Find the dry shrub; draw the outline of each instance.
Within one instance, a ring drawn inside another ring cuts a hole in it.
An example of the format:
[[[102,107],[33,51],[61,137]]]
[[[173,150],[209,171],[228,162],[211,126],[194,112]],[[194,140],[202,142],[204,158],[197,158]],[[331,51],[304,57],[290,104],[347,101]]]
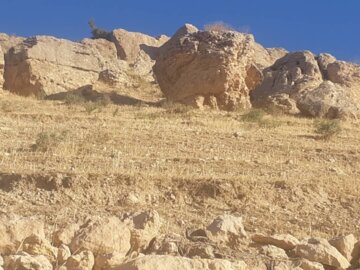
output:
[[[205,25],[204,28],[205,31],[224,32],[232,31],[236,31],[233,27],[228,24],[221,21],[217,21],[219,22],[215,22]]]

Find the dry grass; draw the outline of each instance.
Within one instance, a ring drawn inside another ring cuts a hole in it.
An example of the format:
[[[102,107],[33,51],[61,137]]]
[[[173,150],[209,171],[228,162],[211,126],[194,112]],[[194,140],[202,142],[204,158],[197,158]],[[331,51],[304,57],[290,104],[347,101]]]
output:
[[[276,128],[265,128],[240,120],[243,113],[189,110],[183,107],[116,106],[111,104],[89,114],[82,105],[22,98],[2,93],[0,97],[0,169],[3,174],[19,175],[36,183],[33,188],[24,182],[15,182],[10,193],[0,190],[0,202],[6,210],[25,214],[46,213],[48,220],[53,220],[62,215],[65,220],[90,213],[118,213],[123,210],[133,208],[122,203],[122,198],[131,192],[138,194],[143,203],[135,208],[154,207],[168,220],[178,226],[177,220],[182,220],[188,225],[204,226],[215,215],[225,212],[239,213],[244,216],[247,230],[252,231],[257,229],[266,232],[290,232],[296,235],[310,234],[328,236],[348,232],[358,234],[360,222],[360,146],[360,123],[342,123],[342,133],[332,140],[326,141],[318,140],[310,119],[281,116],[274,118],[266,115],[267,121],[276,121]],[[71,180],[72,188],[59,192],[38,191],[40,178],[59,174],[65,175]],[[43,145],[34,152],[34,145]],[[59,134],[67,134],[57,140]]]

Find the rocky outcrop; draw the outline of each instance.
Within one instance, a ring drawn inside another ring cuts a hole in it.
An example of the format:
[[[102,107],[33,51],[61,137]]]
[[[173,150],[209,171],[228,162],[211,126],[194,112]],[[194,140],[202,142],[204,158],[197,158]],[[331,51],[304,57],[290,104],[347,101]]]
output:
[[[231,110],[237,107],[249,108],[251,106],[249,98],[249,92],[255,88],[262,80],[261,67],[268,65],[261,55],[266,55],[270,58],[269,53],[255,42],[252,35],[229,31],[225,32],[205,31],[199,31],[193,26],[189,25],[185,25],[166,43],[160,48],[160,52],[155,64],[154,69],[156,77],[161,89],[167,98],[173,101],[199,106],[207,105],[227,110]]]
[[[324,81],[316,88],[312,90],[305,93],[297,99],[297,106],[303,115],[314,117],[328,118],[332,119],[341,118],[356,118],[360,111],[359,107],[355,104],[354,100],[350,97],[349,92],[344,88],[339,85],[335,84],[330,81]]]
[[[24,252],[21,252],[20,254],[7,257],[4,264],[5,268],[6,269],[37,270],[53,270],[53,266],[52,265],[45,256],[42,255],[32,256]]]
[[[355,65],[343,62],[336,61],[334,57],[328,54],[320,54],[318,57],[308,51],[290,53],[277,60],[274,65],[267,68],[263,71],[264,80],[251,94],[252,104],[257,107],[276,107],[287,113],[297,111],[288,106],[278,105],[277,98],[281,95],[287,95],[289,102],[287,104],[295,103],[297,107],[303,115],[315,117],[340,118],[356,118],[360,111],[358,104],[358,81],[356,78],[360,78],[360,69]]]
[[[91,84],[98,80],[99,74],[102,70],[109,69],[118,69],[118,64],[116,61],[116,49],[114,44],[105,40],[85,40],[81,43],[45,36],[37,36],[25,40],[24,42],[11,49],[6,55],[5,76],[5,81],[4,88],[21,95],[47,95],[71,90],[87,84]]]
[[[0,33],[0,47],[1,47],[4,54],[6,54],[11,48],[16,46],[24,41],[25,39],[26,38],[17,36],[11,35],[9,35],[4,33]]]
[[[147,56],[154,60],[156,59],[158,48],[164,44],[169,38],[165,36],[160,36],[159,38],[155,38],[142,33],[132,32],[127,31],[123,29],[117,29],[112,31],[112,40],[115,45],[117,49],[117,55],[120,59],[125,60],[131,63],[136,62],[139,58]]]

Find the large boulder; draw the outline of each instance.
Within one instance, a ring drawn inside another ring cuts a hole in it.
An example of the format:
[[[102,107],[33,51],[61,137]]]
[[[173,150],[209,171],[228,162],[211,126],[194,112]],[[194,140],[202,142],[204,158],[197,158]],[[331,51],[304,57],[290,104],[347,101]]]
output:
[[[130,249],[131,233],[128,225],[122,222],[116,217],[111,217],[101,218],[95,217],[87,221],[76,234],[72,240],[70,246],[71,251],[74,252],[81,250],[87,250],[91,251],[95,254],[102,254],[100,253],[108,254],[116,252],[122,254],[125,256]]]
[[[318,65],[315,55],[308,51],[298,52],[290,53],[276,61],[275,64],[265,69],[263,73],[264,79],[260,86],[258,87],[251,93],[253,104],[258,105],[267,105],[262,103],[270,96],[284,93],[295,99],[302,92],[314,89],[320,85],[322,81],[322,74]]]
[[[197,106],[207,105],[216,107],[227,110],[231,110],[237,107],[249,108],[251,105],[249,98],[249,92],[255,88],[262,80],[261,68],[267,64],[256,59],[262,59],[262,57],[255,57],[260,52],[270,58],[269,53],[263,48],[256,43],[252,35],[231,31],[220,32],[210,31],[199,31],[194,26],[186,25],[180,28],[172,38],[160,48],[159,54],[154,67],[154,72],[158,82],[162,91],[169,100]]]
[[[356,247],[357,240],[353,234],[348,235],[334,238],[329,241],[329,243],[333,246],[350,262],[351,262],[357,259],[358,255],[358,251]]]
[[[332,56],[328,54],[320,54],[318,57],[309,51],[298,52],[290,53],[279,59],[270,67],[264,69],[263,74],[264,79],[260,85],[251,93],[252,104],[257,107],[263,107],[270,108],[277,104],[278,97],[287,96],[287,101],[294,101],[286,103],[295,103],[302,114],[314,117],[341,118],[356,118],[359,113],[359,105],[360,91],[358,91],[360,84],[360,67],[354,64],[338,61]],[[276,106],[286,113],[297,112],[288,106]]]
[[[334,246],[330,245],[328,241],[324,239],[318,238],[310,238],[306,243],[302,243],[296,246],[294,252],[295,256],[319,263],[329,266],[342,269],[346,269],[351,266],[349,262]]]
[[[100,39],[96,40],[85,40],[81,43],[71,41],[47,36],[36,36],[27,39],[22,43],[10,49],[5,58],[5,81],[4,88],[18,94],[26,96],[31,95],[49,95],[74,89],[87,84],[91,84],[98,80],[99,73],[106,69],[118,69],[118,63],[116,62],[117,56],[117,52],[114,44],[108,41]]]
[[[22,241],[26,238],[34,234],[35,234],[43,238],[45,237],[44,226],[44,222],[34,217],[6,216],[2,216],[0,219],[0,254],[9,254],[15,252],[19,247]]]
[[[170,269],[193,270],[213,269],[220,270],[246,270],[246,265],[243,261],[236,262],[232,262],[225,260],[190,259],[182,257],[171,256],[165,255],[150,255],[146,256],[140,257],[134,260],[124,264],[115,269],[120,270],[166,270]]]
[[[337,84],[335,84],[330,81],[325,81],[312,91],[305,92],[297,101],[297,106],[303,115],[333,119],[338,118],[356,118],[360,111],[360,107],[356,104],[349,94],[349,91]]]

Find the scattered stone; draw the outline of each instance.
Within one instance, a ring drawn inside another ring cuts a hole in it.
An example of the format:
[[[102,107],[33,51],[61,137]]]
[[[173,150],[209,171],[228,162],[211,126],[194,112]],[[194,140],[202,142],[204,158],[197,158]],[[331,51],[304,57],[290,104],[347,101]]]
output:
[[[214,249],[211,245],[201,244],[199,245],[194,245],[190,246],[188,251],[187,252],[186,256],[192,258],[196,258],[209,259],[213,259],[215,258]]]
[[[0,216],[0,254],[7,255],[15,252],[23,240],[30,235],[35,234],[45,239],[44,227],[44,223],[35,217],[30,217],[8,216]]]
[[[263,254],[273,259],[277,259],[286,260],[288,259],[288,257],[285,251],[282,249],[278,247],[271,245],[264,245],[266,246],[262,246],[260,250],[261,254]]]
[[[355,254],[357,250],[355,248],[355,244],[358,242],[353,234],[350,234],[345,236],[334,238],[329,241],[329,243],[333,246],[350,262],[355,258],[357,254]]]
[[[145,252],[145,254],[167,255],[173,255],[175,256],[179,255],[179,248],[181,241],[182,243],[182,238],[180,235],[174,234],[170,234],[168,235],[164,235],[156,237],[151,241],[148,248]]]
[[[246,238],[247,234],[245,231],[242,221],[242,217],[238,217],[231,215],[226,214],[216,217],[213,222],[206,228],[211,234],[211,238],[216,241],[223,242],[232,245],[240,238]]]
[[[295,256],[309,260],[321,263],[325,265],[336,267],[343,269],[350,267],[350,263],[335,247],[331,246],[327,240],[319,238],[310,238],[306,243],[302,243],[296,246],[294,252]]]
[[[53,270],[53,266],[52,265],[46,257],[42,255],[32,256],[28,254],[24,253],[20,254],[22,255],[14,255],[6,257],[4,267],[4,269],[25,270]]]
[[[161,255],[150,255],[146,256],[140,257],[134,260],[124,264],[120,266],[117,270],[167,270],[171,269],[192,270],[214,269],[219,270],[246,270],[246,264],[241,261],[233,263],[229,261],[217,259],[213,260],[201,259],[192,259],[181,257]]]
[[[95,217],[88,220],[85,224],[81,226],[80,230],[77,232],[70,245],[70,250],[73,252],[84,249],[91,251],[97,254],[104,253],[106,254],[115,252],[123,254],[125,256],[130,249],[130,243],[131,235],[130,230],[126,224],[122,222],[116,217],[111,217],[101,218]]]
[[[50,244],[50,242],[43,237],[40,236],[36,234],[34,234],[24,239],[22,246],[22,250],[26,252],[31,255],[43,255],[48,258],[49,262],[54,262],[57,260],[57,256],[58,250]]]
[[[85,250],[81,252],[68,258],[68,259],[65,265],[67,269],[68,270],[92,270],[94,266],[94,256],[92,252],[87,250]]]
[[[53,242],[56,247],[58,247],[64,244],[68,246],[69,246],[76,233],[80,228],[81,227],[77,224],[68,224],[68,225],[61,229],[57,231],[53,234]]]
[[[63,244],[58,248],[57,258],[57,262],[58,260],[59,265],[63,265],[68,259],[71,255],[71,251],[70,251],[69,247]]]
[[[295,248],[299,243],[298,239],[297,239],[293,236],[289,234],[277,234],[270,236],[266,236],[262,234],[253,234],[251,238],[254,242],[265,245],[272,245],[280,248],[286,250],[290,250]]]
[[[144,211],[139,213],[135,213],[132,218],[134,228],[131,232],[131,247],[132,251],[136,251],[141,252],[145,250],[148,246],[151,240],[159,234],[159,230],[161,225],[160,215],[154,210]]]

